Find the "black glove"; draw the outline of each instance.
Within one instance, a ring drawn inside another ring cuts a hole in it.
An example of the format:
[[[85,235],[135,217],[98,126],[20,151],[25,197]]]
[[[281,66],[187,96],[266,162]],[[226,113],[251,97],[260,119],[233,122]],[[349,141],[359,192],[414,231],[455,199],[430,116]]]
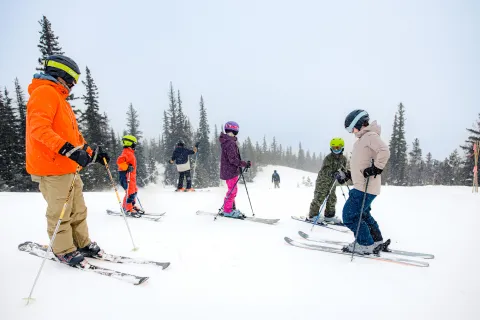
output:
[[[199,147],[200,142],[196,142],[194,146],[197,148]]]
[[[73,145],[68,142],[66,142],[58,152],[62,155],[67,157],[74,161],[79,165],[82,167],[86,167],[92,161],[92,157],[84,150],[81,148],[76,149]]]
[[[346,181],[348,181],[347,177],[345,172],[341,171],[338,171],[334,173],[334,177],[338,182],[338,183],[342,185],[346,183]]]
[[[250,160],[249,159],[246,163],[246,167],[247,169],[252,167],[250,166],[252,165]]]
[[[365,178],[372,176],[374,176],[374,178],[377,178],[375,177],[383,172],[383,170],[376,167],[377,166],[372,165],[371,167],[364,169],[363,174]]]
[[[100,164],[105,165],[104,158],[108,164],[110,160],[110,158],[106,152],[102,152],[100,147],[98,147],[96,151],[98,153],[97,155],[94,151],[93,155],[93,159],[95,159],[95,162]]]
[[[132,165],[129,165],[127,170],[125,171],[130,173],[131,172],[133,172],[134,168]]]

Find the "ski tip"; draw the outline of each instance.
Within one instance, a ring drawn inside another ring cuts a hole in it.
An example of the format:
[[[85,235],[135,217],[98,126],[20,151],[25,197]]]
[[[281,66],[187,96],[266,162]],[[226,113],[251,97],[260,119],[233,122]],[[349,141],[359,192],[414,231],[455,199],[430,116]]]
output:
[[[298,231],[298,234],[302,237],[306,239],[310,238],[308,237],[310,236],[302,231]]]
[[[165,262],[167,263],[163,263],[162,266],[162,270],[164,270],[170,266],[170,262]]]
[[[135,285],[139,285],[145,282],[150,278],[148,277],[141,277],[138,282],[139,283],[135,283]]]
[[[288,237],[284,237],[284,240],[288,243],[290,244],[294,241],[292,239]]]

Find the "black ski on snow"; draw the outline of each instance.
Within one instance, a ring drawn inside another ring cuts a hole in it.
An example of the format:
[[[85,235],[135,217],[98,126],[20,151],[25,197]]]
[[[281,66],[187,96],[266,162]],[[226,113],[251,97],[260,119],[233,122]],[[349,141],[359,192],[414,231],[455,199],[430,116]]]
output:
[[[328,224],[324,222],[319,219],[315,225],[318,226],[330,229],[336,231],[344,233],[347,233],[351,231],[343,226],[341,226],[333,224]],[[310,224],[310,225],[314,225],[314,223],[309,221],[305,220],[305,217],[301,216],[291,216],[292,219]]]
[[[128,218],[137,219],[147,220],[156,222],[160,221],[161,217],[166,213],[162,213],[158,214],[144,214],[140,217],[139,218],[128,216],[130,215],[125,216]],[[121,212],[117,211],[109,210],[108,209],[106,210],[107,214],[114,216],[122,216],[123,218],[123,214]]]
[[[88,272],[91,272],[110,277],[136,285],[142,284],[150,278],[148,277],[139,276],[118,271],[94,265],[87,261],[82,267],[78,266],[73,268]],[[18,250],[26,252],[36,257],[44,258],[46,253],[46,247],[32,242],[26,242],[19,245]],[[47,259],[53,261],[69,266],[67,264],[63,263],[58,260],[51,252]]]
[[[261,223],[268,224],[272,225],[278,222],[281,219],[269,219],[253,217],[246,217],[243,219],[236,218],[226,217],[222,215],[217,215],[217,213],[204,211],[202,211],[200,210],[195,213],[198,215],[203,215],[218,216],[218,217],[231,219],[238,220],[244,220]]]
[[[355,257],[359,257],[363,258],[372,259],[380,261],[390,262],[404,265],[422,267],[428,267],[429,263],[423,261],[419,261],[407,259],[400,257],[394,256],[386,257],[372,254],[368,255],[354,254]],[[291,239],[287,237],[284,237],[284,240],[289,244],[296,247],[308,249],[333,253],[351,256],[352,252],[345,252],[341,249],[328,246],[323,246],[319,245],[300,242]]]
[[[434,255],[432,254],[413,252],[404,251],[400,250],[396,250],[388,248],[387,251],[382,250],[381,252],[384,253],[389,253],[398,255],[402,255],[406,256],[415,257],[426,259],[433,259]],[[331,244],[335,245],[342,246],[342,247],[347,245],[350,243],[339,241],[335,241],[323,239],[314,239],[312,238],[307,234],[301,231],[297,232],[301,237],[305,239],[313,242]]]

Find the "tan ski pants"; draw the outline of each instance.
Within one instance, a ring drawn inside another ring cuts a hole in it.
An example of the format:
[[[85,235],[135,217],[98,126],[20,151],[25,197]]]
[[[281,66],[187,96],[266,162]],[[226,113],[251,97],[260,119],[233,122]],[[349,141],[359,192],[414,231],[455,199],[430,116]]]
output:
[[[75,251],[78,248],[82,248],[90,244],[87,222],[86,220],[87,214],[87,208],[84,201],[83,192],[83,182],[78,174],[68,204],[53,245],[53,252],[56,254],[64,254]],[[48,205],[46,214],[47,220],[47,231],[50,239],[52,236],[59,218],[69,190],[74,174],[65,174],[67,175],[49,176],[32,176],[33,181],[39,182],[39,187],[42,194]]]

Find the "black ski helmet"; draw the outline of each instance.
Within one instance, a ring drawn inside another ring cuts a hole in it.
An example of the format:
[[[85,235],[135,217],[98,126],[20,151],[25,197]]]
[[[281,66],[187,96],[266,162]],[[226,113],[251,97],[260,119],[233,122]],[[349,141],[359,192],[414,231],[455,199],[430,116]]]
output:
[[[369,118],[369,114],[364,110],[358,109],[349,113],[345,119],[345,129],[350,133],[352,133],[354,128],[361,129],[363,125],[368,124]]]
[[[177,144],[177,147],[184,147],[184,143],[181,139]]]
[[[56,78],[59,77],[65,81],[70,87],[77,83],[81,72],[77,64],[71,58],[61,55],[51,55],[44,61],[45,73],[52,76]]]

